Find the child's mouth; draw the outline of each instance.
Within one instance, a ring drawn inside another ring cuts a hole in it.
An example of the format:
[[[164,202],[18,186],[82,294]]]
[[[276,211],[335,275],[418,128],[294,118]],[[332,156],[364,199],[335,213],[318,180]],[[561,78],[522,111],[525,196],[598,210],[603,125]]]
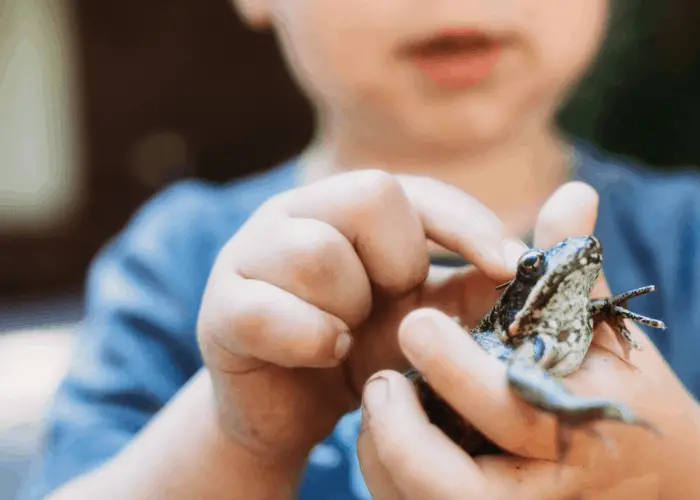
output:
[[[494,69],[501,53],[502,44],[497,40],[473,31],[454,31],[442,33],[438,36],[411,47],[408,52],[412,61],[423,74],[439,86],[450,89],[456,89],[474,86],[488,77]]]

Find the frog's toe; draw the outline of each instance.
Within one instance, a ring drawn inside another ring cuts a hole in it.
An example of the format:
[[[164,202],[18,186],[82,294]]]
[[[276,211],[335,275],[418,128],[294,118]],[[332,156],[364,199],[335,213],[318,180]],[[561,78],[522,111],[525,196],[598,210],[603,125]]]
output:
[[[638,314],[631,311],[627,308],[627,302],[631,299],[655,291],[655,287],[652,285],[628,291],[618,295],[600,298],[591,300],[589,310],[593,317],[600,320],[623,319],[629,319],[635,322],[659,329],[665,329],[666,327],[663,321]]]
[[[641,324],[642,324],[658,329],[666,329],[666,325],[663,321],[652,318],[635,313],[621,306],[614,306],[613,311],[614,316],[621,318],[629,319]]]
[[[631,311],[627,307],[627,303],[629,299],[648,293],[655,291],[655,286],[648,286],[632,290],[615,296],[594,299],[590,303],[589,308],[589,312],[596,322],[607,322],[614,327],[615,331],[625,347],[625,356],[628,355],[630,347],[638,350],[642,349],[641,345],[633,339],[632,334],[626,326],[624,320],[628,319],[640,324],[659,329],[667,329],[663,321],[645,316]]]

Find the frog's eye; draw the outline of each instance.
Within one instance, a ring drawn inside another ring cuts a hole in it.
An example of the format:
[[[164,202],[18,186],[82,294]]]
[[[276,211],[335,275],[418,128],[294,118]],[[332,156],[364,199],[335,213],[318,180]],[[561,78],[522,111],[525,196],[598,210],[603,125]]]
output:
[[[538,250],[531,250],[524,254],[520,259],[518,265],[518,279],[525,281],[531,281],[536,280],[543,274],[545,269],[544,262],[544,253]]]

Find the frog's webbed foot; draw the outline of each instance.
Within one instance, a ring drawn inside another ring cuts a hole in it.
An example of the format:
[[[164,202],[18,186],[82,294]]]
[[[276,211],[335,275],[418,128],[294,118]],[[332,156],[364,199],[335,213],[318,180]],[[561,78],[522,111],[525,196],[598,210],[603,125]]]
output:
[[[570,431],[576,428],[602,420],[610,420],[632,425],[637,425],[657,433],[657,429],[645,421],[638,418],[624,405],[608,400],[589,398],[576,396],[566,389],[562,383],[537,366],[517,361],[508,365],[507,370],[507,377],[510,388],[523,400],[537,409],[555,416],[558,422],[557,435],[557,458],[560,462],[566,459],[571,444]],[[584,429],[590,434],[600,437],[596,430]]]
[[[654,328],[665,329],[666,327],[662,321],[644,316],[633,312],[628,309],[627,303],[629,299],[656,291],[653,285],[635,289],[618,295],[590,300],[589,309],[591,315],[595,321],[604,321],[613,322],[616,331],[628,344],[636,349],[641,349],[641,347],[633,338],[631,333],[625,324],[624,320],[628,319]]]

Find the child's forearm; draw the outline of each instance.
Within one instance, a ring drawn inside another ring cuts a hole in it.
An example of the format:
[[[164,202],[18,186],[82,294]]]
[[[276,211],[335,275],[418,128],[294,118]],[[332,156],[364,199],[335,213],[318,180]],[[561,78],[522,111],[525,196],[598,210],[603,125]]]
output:
[[[71,482],[53,494],[46,500],[69,500],[90,498],[136,500],[153,500],[160,499],[177,500],[210,498],[223,499],[274,499],[295,498],[297,485],[304,463],[282,464],[275,467],[264,465],[247,451],[236,445],[224,435],[217,424],[210,379],[207,372],[202,370],[127,448],[104,466]]]

